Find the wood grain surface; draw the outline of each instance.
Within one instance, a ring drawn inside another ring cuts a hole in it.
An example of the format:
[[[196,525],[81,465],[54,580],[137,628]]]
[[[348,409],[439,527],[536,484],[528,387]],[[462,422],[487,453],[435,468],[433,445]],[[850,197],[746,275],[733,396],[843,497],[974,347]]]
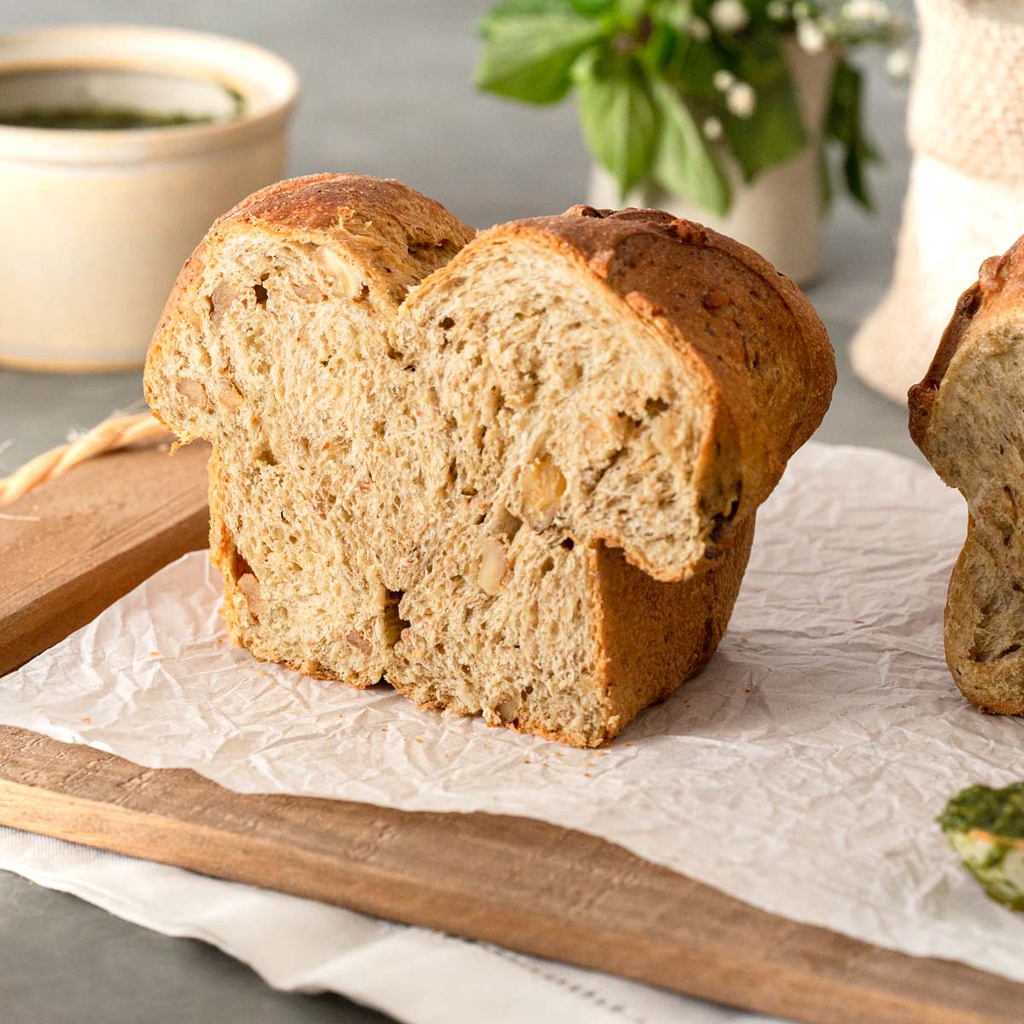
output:
[[[910,957],[767,914],[596,838],[520,817],[408,813],[355,803],[294,797],[237,795],[189,771],[145,769],[88,747],[63,744],[21,729],[0,726],[0,823],[318,900],[616,974],[749,1009],[820,1024],[1016,1024],[1024,1019],[1024,986],[954,963]],[[54,642],[164,563],[204,541],[204,451],[192,447],[169,460],[153,451],[106,456],[10,506],[10,511],[39,521],[0,521],[0,563],[6,568],[0,600],[0,663],[10,668]]]
[[[208,546],[208,513],[205,469],[210,450],[204,442],[182,448],[171,458],[166,444],[107,454],[85,463],[0,510],[0,675],[5,674],[82,626],[161,567],[188,551]]]

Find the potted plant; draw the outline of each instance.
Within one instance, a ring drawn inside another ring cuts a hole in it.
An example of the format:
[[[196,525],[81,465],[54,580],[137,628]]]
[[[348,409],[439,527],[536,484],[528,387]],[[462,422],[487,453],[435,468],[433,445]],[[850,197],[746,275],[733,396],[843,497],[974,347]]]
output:
[[[595,161],[590,200],[596,205],[651,205],[704,221],[754,246],[800,281],[815,275],[820,261],[820,214],[832,195],[830,149],[837,149],[842,180],[851,196],[866,208],[872,206],[864,168],[878,157],[863,128],[863,74],[849,58],[867,42],[890,45],[889,70],[906,73],[905,23],[886,0],[501,0],[480,24],[484,45],[476,70],[477,86],[498,95],[536,104],[554,104],[575,93],[584,139]]]

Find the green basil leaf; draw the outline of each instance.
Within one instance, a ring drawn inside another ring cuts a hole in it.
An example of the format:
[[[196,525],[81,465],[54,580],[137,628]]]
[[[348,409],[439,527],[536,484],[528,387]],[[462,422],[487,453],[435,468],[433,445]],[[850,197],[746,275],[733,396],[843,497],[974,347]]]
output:
[[[660,22],[652,22],[649,37],[638,54],[651,73],[659,75],[664,73],[664,69],[671,61],[679,43],[680,37],[678,31]]]
[[[842,149],[842,160],[845,183],[852,197],[869,211],[874,209],[866,178],[867,164],[880,161],[879,154],[867,136],[863,121],[863,77],[861,72],[845,60],[840,60],[836,66],[826,119],[826,136],[838,142]]]
[[[614,5],[619,11],[625,19],[632,21],[641,17],[647,15],[650,0],[616,0]]]
[[[763,26],[746,31],[743,36],[730,39],[734,48],[732,55],[731,68],[739,78],[758,88],[784,81],[790,81],[789,69],[783,45],[783,36],[777,29]]]
[[[606,32],[603,23],[579,15],[563,0],[557,4],[549,0],[542,10],[540,0],[506,0],[505,4],[495,10],[481,25],[484,46],[475,71],[475,82],[478,87],[502,96],[539,104],[555,103],[564,98],[571,86],[570,70],[580,55]]]
[[[660,125],[653,166],[653,176],[660,185],[667,190],[691,199],[718,214],[726,214],[731,202],[731,189],[728,179],[713,150],[699,128],[682,98],[666,83],[657,79],[650,82]]]
[[[682,95],[688,98],[707,100],[716,100],[719,94],[714,85],[714,74],[726,64],[725,57],[713,40],[698,40],[688,36],[682,36],[665,69],[665,80],[672,83]]]
[[[615,8],[616,0],[570,0],[572,7],[579,13],[586,16],[597,16],[611,12]]]
[[[750,84],[756,92],[756,106],[750,118],[740,118],[724,112],[722,119],[727,141],[745,179],[751,181],[767,168],[792,159],[804,150],[808,141],[801,114],[799,103],[786,60],[780,33],[772,28],[760,28],[747,32],[736,52],[730,69],[738,79]]]
[[[640,66],[633,60],[601,60],[596,52],[585,54],[573,69],[573,77],[578,99],[581,124],[586,142],[592,154],[617,179],[623,198],[631,188],[649,175],[657,136],[657,117],[646,79]]]
[[[799,106],[791,85],[787,82],[763,87],[757,92],[757,105],[751,117],[742,118],[727,114],[721,117],[729,147],[746,181],[751,181],[768,168],[795,158],[805,149],[808,139],[801,117]]]
[[[689,0],[653,0],[650,12],[652,17],[657,21],[672,27],[677,31],[688,21],[692,13],[692,6]]]

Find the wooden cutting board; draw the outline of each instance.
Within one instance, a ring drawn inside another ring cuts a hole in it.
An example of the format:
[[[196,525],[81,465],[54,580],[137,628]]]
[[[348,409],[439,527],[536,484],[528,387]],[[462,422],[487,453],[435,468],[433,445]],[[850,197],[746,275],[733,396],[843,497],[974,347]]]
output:
[[[356,803],[292,797],[236,795],[189,771],[147,769],[88,747],[63,744],[21,729],[0,726],[0,823],[337,905],[616,974],[732,1005],[802,1021],[871,1024],[1017,1024],[1024,1019],[1024,986],[951,962],[913,958],[767,914],[599,839],[531,820],[509,816],[407,813]],[[73,631],[166,562],[206,543],[205,450],[194,445],[169,458],[159,448],[103,456],[1,510],[0,526],[0,674],[7,672]]]

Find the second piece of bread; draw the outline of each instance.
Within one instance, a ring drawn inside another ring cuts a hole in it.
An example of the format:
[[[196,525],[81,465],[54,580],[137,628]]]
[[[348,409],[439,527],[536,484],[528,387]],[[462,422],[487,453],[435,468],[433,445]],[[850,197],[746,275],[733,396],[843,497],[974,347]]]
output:
[[[949,588],[944,625],[946,659],[958,687],[970,701],[987,712],[1024,714],[1024,418],[1024,242],[1022,238],[1004,256],[991,258],[982,265],[978,281],[962,295],[926,377],[909,392],[911,435],[943,480],[963,493],[969,510],[967,539],[954,568]]]

